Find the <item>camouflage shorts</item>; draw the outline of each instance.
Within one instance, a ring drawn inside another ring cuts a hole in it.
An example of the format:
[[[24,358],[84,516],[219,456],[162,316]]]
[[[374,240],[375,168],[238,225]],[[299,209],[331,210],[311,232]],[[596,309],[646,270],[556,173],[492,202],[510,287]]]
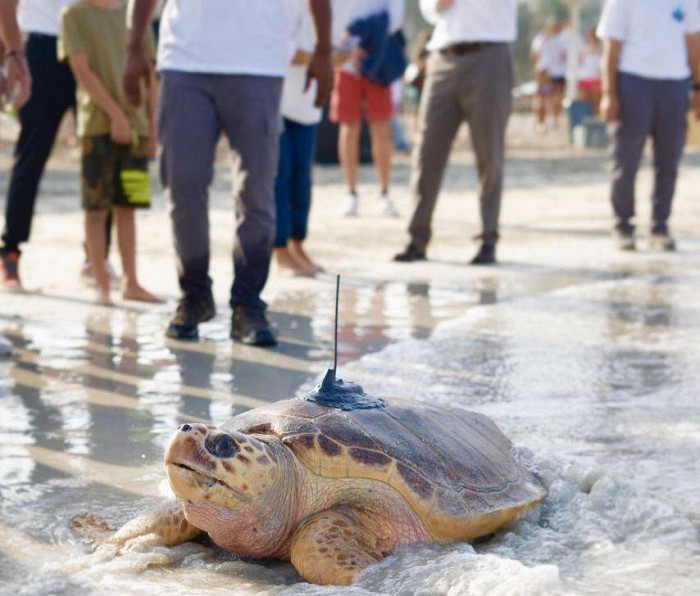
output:
[[[82,137],[82,205],[85,210],[100,210],[118,206],[141,208],[150,207],[150,185],[148,173],[148,146],[147,139],[142,137],[136,145],[116,145],[108,135]]]

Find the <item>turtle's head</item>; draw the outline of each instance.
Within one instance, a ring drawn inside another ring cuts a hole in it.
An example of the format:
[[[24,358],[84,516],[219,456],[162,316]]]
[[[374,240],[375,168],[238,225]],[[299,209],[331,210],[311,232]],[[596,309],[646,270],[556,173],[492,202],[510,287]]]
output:
[[[286,521],[278,509],[289,510],[291,504],[286,502],[291,492],[289,462],[281,461],[285,451],[278,439],[260,435],[250,435],[234,432],[226,432],[216,427],[199,424],[184,424],[178,428],[166,451],[165,460],[169,482],[176,496],[184,502],[186,516],[192,524],[208,533],[218,544],[238,554],[263,555],[268,548],[265,544],[270,539],[275,542],[275,535],[282,531]]]

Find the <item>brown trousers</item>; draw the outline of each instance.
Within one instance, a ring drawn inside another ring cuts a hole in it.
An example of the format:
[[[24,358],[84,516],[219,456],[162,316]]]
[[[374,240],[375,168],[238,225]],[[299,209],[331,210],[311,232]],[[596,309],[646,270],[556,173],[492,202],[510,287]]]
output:
[[[427,76],[420,107],[417,143],[414,150],[411,182],[416,205],[409,229],[412,245],[424,251],[431,238],[432,218],[452,144],[462,122],[468,122],[477,163],[480,191],[482,232],[487,239],[497,239],[502,189],[505,141],[505,132],[510,113],[513,75],[510,44],[492,44],[466,54],[457,56],[434,52],[428,59]]]

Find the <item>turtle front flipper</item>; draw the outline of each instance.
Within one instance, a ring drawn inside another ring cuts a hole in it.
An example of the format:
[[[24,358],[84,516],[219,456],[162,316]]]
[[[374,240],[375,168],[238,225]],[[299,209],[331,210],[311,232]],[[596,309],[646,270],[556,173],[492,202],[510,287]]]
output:
[[[186,518],[181,503],[170,501],[142,516],[138,517],[127,523],[102,544],[117,546],[120,550],[154,545],[165,546],[175,546],[195,538],[203,532],[189,523]]]
[[[76,515],[71,519],[71,530],[81,539],[88,543],[94,548],[108,540],[116,531],[109,523],[104,520],[100,519],[89,513],[84,512]]]
[[[334,511],[325,511],[310,518],[302,524],[292,537],[291,550],[291,561],[299,574],[308,582],[325,585],[350,585],[358,572],[382,559],[383,555],[376,547],[376,541],[371,534],[357,525],[356,521],[340,512]]]

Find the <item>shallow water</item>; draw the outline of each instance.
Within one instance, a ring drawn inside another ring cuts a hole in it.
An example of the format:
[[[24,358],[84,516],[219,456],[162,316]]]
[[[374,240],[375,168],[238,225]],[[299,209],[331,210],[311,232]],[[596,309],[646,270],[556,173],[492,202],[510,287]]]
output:
[[[372,395],[463,406],[490,415],[518,447],[518,455],[539,474],[550,492],[542,505],[505,532],[481,544],[405,548],[364,573],[349,594],[700,594],[700,367],[700,272],[685,265],[611,272],[562,288],[509,290],[507,281],[491,291],[441,288],[432,284],[378,286],[359,282],[344,289],[341,334],[341,377],[358,382]],[[271,354],[230,346],[223,318],[207,326],[204,343],[189,346],[163,341],[161,333],[167,311],[88,315],[81,306],[62,305],[66,319],[54,323],[35,305],[19,318],[0,318],[0,327],[18,347],[16,362],[0,362],[0,592],[11,594],[80,594],[117,592],[121,594],[334,594],[338,590],[301,584],[290,565],[242,562],[207,544],[186,544],[172,549],[152,548],[115,558],[91,556],[68,528],[68,519],[86,509],[117,525],[169,494],[159,462],[170,433],[183,420],[221,420],[256,404],[279,399],[311,387],[329,360],[332,285],[315,295],[278,295],[272,305],[284,339],[279,350]]]

